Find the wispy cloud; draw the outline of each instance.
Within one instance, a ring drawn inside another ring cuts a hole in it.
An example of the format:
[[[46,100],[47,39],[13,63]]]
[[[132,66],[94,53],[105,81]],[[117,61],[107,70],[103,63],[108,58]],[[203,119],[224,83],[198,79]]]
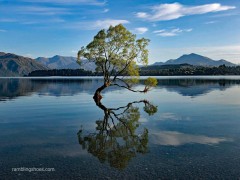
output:
[[[67,26],[67,28],[75,29],[90,30],[101,29],[105,29],[109,28],[110,25],[115,26],[119,24],[126,24],[130,23],[129,21],[121,19],[106,19],[104,20],[90,21],[74,23]]]
[[[106,1],[90,0],[21,0],[25,2],[41,3],[59,4],[69,5],[76,4],[90,5],[101,6],[105,5],[108,2]]]
[[[147,32],[148,30],[148,28],[144,27],[137,27],[139,28],[135,28],[133,31],[134,33],[139,34],[143,34]]]
[[[61,23],[65,22],[65,20],[60,18],[55,18],[51,19],[41,19],[27,20],[23,20],[19,23],[22,24],[28,25],[35,24],[47,24],[52,23],[50,24],[55,23]]]
[[[21,14],[27,14],[44,15],[58,15],[67,14],[71,14],[69,10],[65,8],[50,7],[38,6],[23,6],[18,8],[19,12],[21,12]]]
[[[163,29],[154,31],[153,33],[154,33],[158,36],[166,37],[170,37],[179,35],[181,33],[186,32],[190,32],[193,30],[191,29],[186,29],[174,28],[176,29],[167,30]]]
[[[136,13],[136,15],[139,19],[140,18],[151,21],[163,21],[177,19],[181,17],[192,15],[200,14],[204,14],[214,12],[224,11],[236,8],[235,6],[224,6],[218,3],[208,4],[196,6],[186,6],[179,3],[174,3],[170,4],[162,4],[151,7],[151,12],[140,12]]]
[[[8,32],[6,30],[2,29],[0,29],[0,32]]]

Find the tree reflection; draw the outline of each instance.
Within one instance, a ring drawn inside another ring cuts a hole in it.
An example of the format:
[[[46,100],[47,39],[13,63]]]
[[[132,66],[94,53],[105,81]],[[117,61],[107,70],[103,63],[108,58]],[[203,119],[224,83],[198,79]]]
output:
[[[157,107],[144,100],[129,103],[125,106],[120,107],[116,108],[108,108],[104,106],[101,102],[96,103],[98,107],[104,111],[104,115],[103,120],[96,121],[96,132],[85,135],[83,129],[78,132],[78,136],[79,144],[90,153],[99,159],[100,163],[109,162],[110,166],[118,169],[124,169],[132,158],[136,156],[138,153],[143,154],[148,153],[148,130],[145,128],[140,132],[137,130],[140,125],[139,118],[140,120],[140,113],[139,108],[134,106],[136,104],[143,103],[144,105],[143,110],[150,115],[152,115],[157,112]]]

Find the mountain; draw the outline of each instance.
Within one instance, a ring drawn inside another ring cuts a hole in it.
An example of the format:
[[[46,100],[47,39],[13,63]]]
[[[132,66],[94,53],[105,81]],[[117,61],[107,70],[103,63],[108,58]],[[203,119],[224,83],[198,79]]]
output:
[[[31,72],[35,70],[47,70],[48,68],[40,63],[30,58],[25,57],[14,54],[8,53],[0,52],[0,75],[1,77],[6,76],[22,76],[27,75]]]
[[[81,69],[79,68],[90,71],[95,71],[96,65],[92,62],[88,62],[87,60],[83,60],[81,66],[76,62],[77,60],[77,58],[69,56],[70,57],[55,55],[57,56],[50,57],[52,58],[39,57],[35,60],[41,63],[51,69]]]
[[[207,57],[203,56],[193,53],[185,55],[183,55],[176,59],[171,59],[165,62],[166,63],[161,62],[157,62],[152,65],[163,65],[180,64],[188,64],[196,66],[219,66],[225,64],[227,66],[236,66],[236,64],[234,64],[228,61],[222,59],[220,60],[214,60]]]

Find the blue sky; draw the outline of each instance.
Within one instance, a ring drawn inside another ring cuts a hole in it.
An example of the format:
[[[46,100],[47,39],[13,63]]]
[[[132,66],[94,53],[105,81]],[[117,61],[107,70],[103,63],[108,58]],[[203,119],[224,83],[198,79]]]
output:
[[[14,53],[35,58],[39,56],[50,57],[56,55],[75,56],[80,47],[86,45],[91,41],[93,36],[102,28],[106,28],[110,25],[124,24],[128,29],[139,37],[145,37],[151,40],[149,47],[149,64],[153,63],[157,61],[165,61],[169,59],[177,58],[183,54],[196,53],[207,56],[214,59],[226,59],[240,65],[240,0],[203,0],[199,1],[195,0],[120,0],[17,0],[0,0],[0,51]]]

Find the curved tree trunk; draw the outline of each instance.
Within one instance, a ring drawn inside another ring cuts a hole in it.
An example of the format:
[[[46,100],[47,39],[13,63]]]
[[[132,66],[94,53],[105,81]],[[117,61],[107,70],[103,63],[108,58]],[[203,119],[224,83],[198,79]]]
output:
[[[101,93],[101,91],[105,89],[107,87],[108,87],[107,83],[103,83],[105,84],[103,85],[96,90],[94,95],[93,98],[98,106],[98,104],[99,104],[102,98]]]

